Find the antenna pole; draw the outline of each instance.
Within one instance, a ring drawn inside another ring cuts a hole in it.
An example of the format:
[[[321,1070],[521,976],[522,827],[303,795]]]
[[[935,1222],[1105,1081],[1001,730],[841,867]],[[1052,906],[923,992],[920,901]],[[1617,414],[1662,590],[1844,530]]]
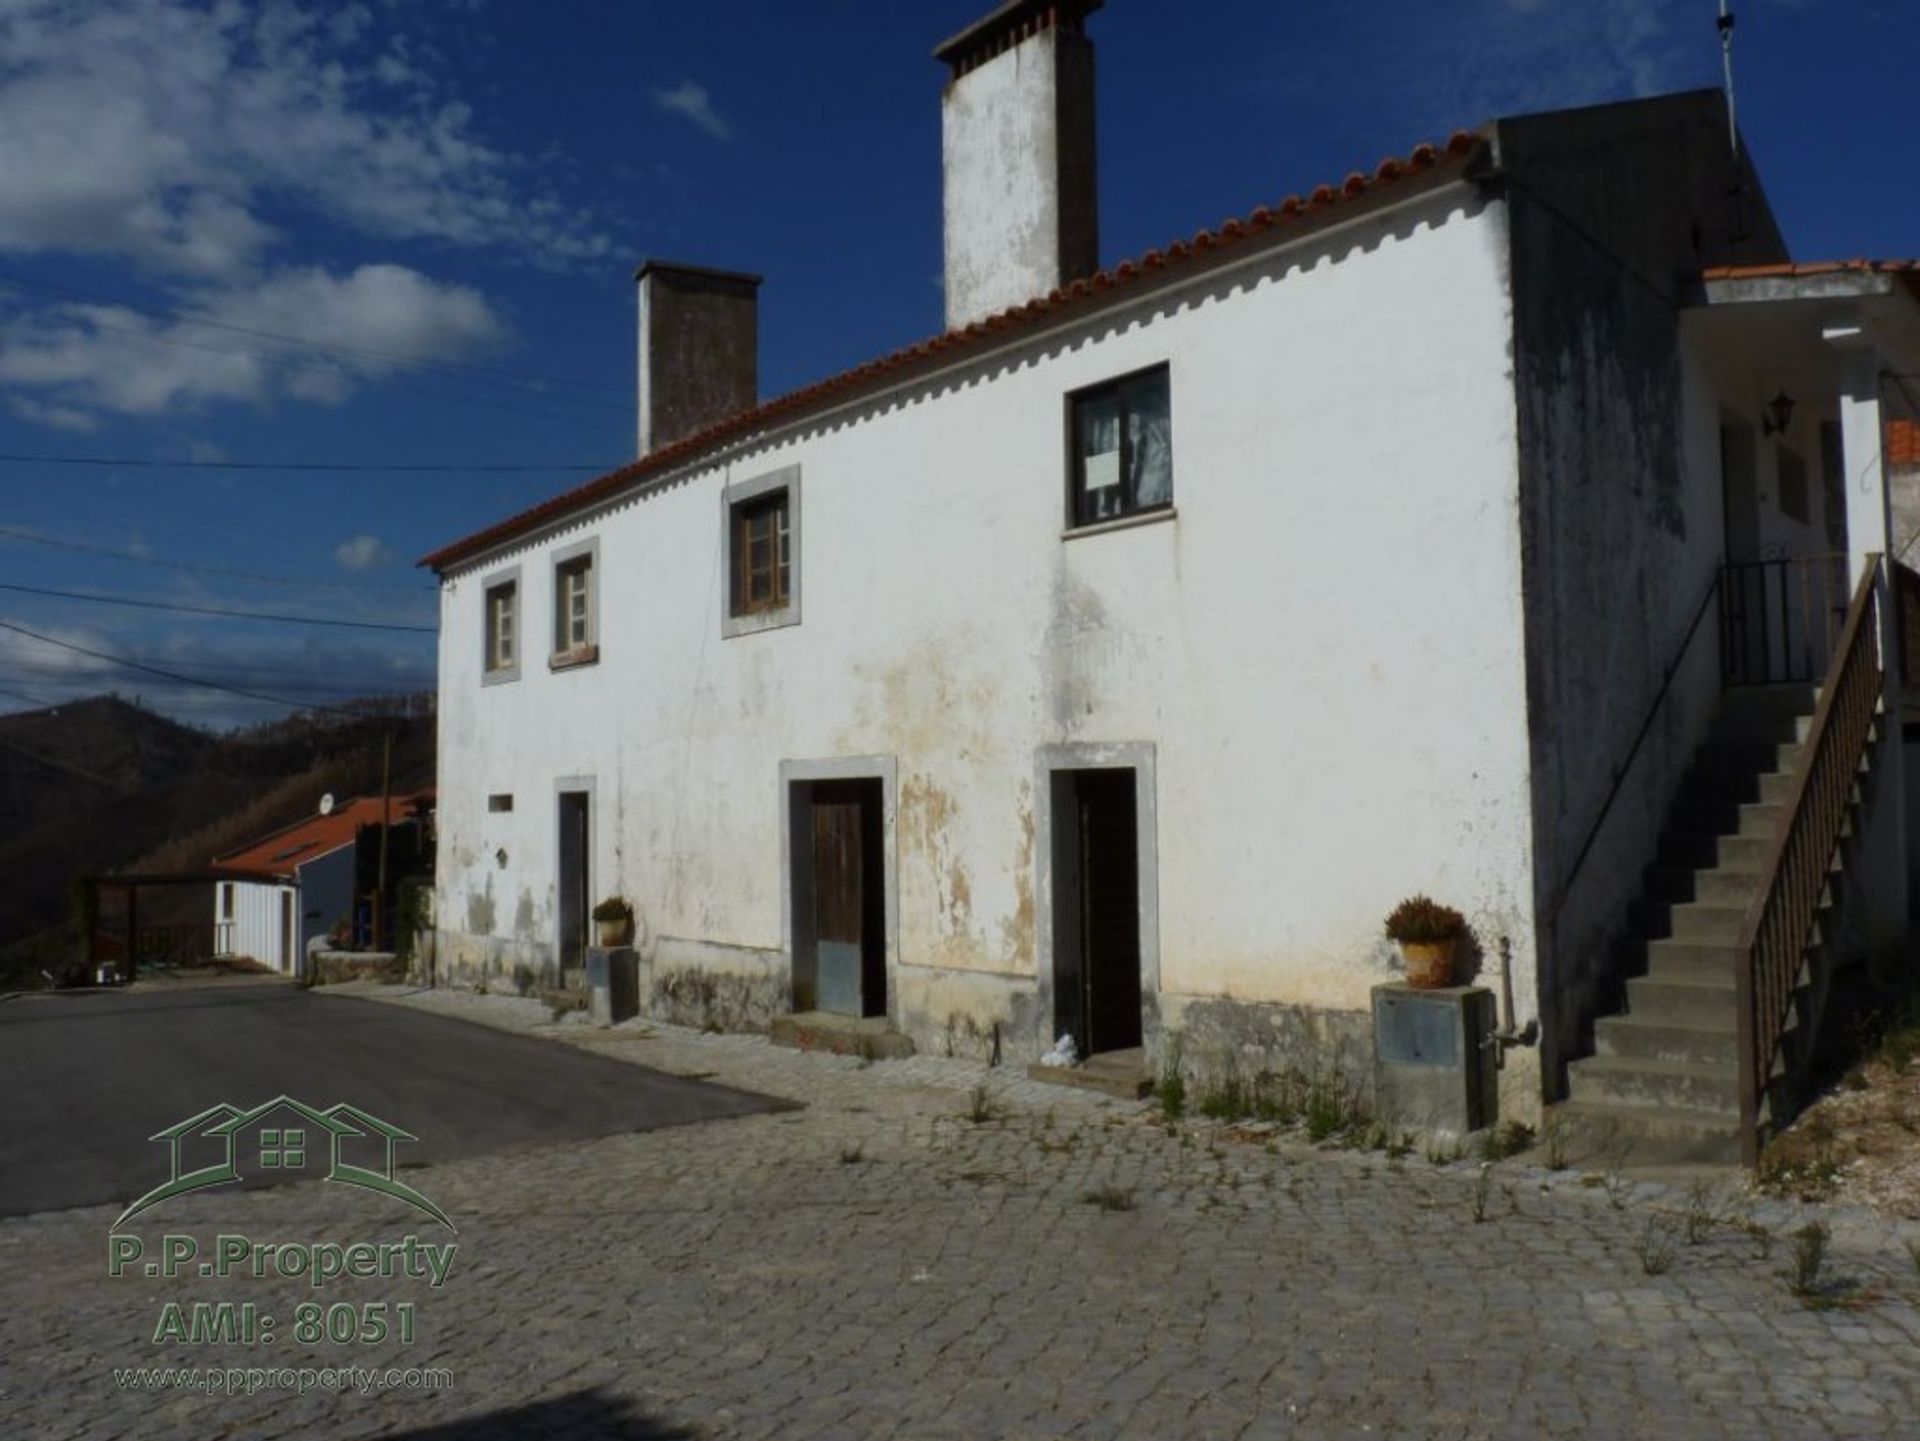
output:
[[[1735,17],[1729,6],[1729,0],[1720,0],[1717,27],[1721,43],[1723,62],[1723,83],[1728,116],[1730,146],[1737,157],[1739,146],[1737,125],[1735,115],[1735,95],[1732,48]]]

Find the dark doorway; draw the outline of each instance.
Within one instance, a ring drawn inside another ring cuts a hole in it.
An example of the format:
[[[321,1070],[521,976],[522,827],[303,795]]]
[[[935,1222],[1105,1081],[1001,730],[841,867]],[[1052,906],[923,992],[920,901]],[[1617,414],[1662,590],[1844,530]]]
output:
[[[883,1017],[887,1014],[883,815],[883,791],[879,778],[794,783],[792,790],[793,850],[794,1003],[796,1011],[823,1011],[857,1017]]]
[[[1071,1033],[1081,1056],[1132,1049],[1142,1045],[1142,1005],[1136,772],[1131,767],[1056,772],[1053,779],[1056,1032]]]
[[[294,919],[294,893],[283,889],[280,893],[280,968],[288,973],[297,975],[302,972],[304,958],[296,950]]]
[[[584,989],[585,948],[590,907],[589,848],[590,826],[589,793],[582,791],[562,791],[558,799],[558,952],[559,982],[563,989]]]

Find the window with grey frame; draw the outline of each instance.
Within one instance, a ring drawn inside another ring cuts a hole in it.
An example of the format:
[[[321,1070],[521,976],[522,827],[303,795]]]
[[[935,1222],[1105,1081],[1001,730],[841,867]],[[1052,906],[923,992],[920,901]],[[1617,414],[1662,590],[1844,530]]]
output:
[[[1071,397],[1072,465],[1069,517],[1073,526],[1085,526],[1168,508],[1172,506],[1171,428],[1169,369],[1163,365],[1074,393]]]
[[[518,665],[517,634],[517,582],[507,581],[487,588],[485,592],[486,670],[491,673],[512,671]]]
[[[558,669],[587,663],[598,659],[598,636],[595,555],[591,549],[563,557],[554,565],[552,667]]]

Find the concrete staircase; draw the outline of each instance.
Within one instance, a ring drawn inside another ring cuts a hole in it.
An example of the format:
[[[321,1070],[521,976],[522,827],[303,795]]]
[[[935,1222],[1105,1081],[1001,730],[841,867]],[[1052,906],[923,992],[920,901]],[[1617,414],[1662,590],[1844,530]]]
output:
[[[1741,1157],[1736,974],[1744,959],[1736,944],[1789,798],[1818,693],[1806,685],[1728,690],[1710,735],[1681,786],[1624,946],[1625,1007],[1596,1021],[1594,1055],[1570,1066],[1570,1099],[1554,1113],[1570,1126],[1582,1154],[1638,1165],[1739,1164]],[[1821,920],[1833,902],[1831,885]]]

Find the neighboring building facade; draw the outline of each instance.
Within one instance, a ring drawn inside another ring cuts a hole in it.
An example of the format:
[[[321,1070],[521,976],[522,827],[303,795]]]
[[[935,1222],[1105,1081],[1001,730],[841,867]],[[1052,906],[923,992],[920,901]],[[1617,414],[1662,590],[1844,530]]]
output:
[[[289,975],[302,975],[309,944],[327,936],[337,922],[359,925],[357,900],[367,859],[360,840],[369,827],[375,848],[384,815],[399,834],[416,826],[416,817],[432,806],[431,791],[382,800],[378,796],[329,805],[325,811],[214,860],[215,885],[215,953],[221,957],[245,957]],[[394,875],[398,877],[400,857],[396,856]]]
[[[1480,979],[1501,995],[1503,1103],[1525,1118],[1560,1093],[1618,979],[1609,946],[1637,892],[1669,800],[1710,723],[1724,680],[1715,627],[1690,627],[1723,562],[1751,544],[1845,554],[1848,577],[1887,545],[1877,417],[1829,335],[1844,310],[1880,345],[1903,346],[1916,301],[1901,276],[1865,271],[1860,295],[1762,294],[1787,253],[1716,93],[1501,121],[1095,275],[1090,50],[1082,5],[1013,3],[944,46],[948,333],[761,407],[751,357],[754,278],[655,263],[641,269],[641,459],[426,558],[441,577],[439,954],[442,973],[474,983],[555,984],[580,965],[591,903],[616,892],[634,901],[649,1009],[668,1019],[755,1029],[795,1009],[883,1017],[929,1051],[1033,1059],[1064,1029],[1086,1050],[1161,1053],[1176,1035],[1190,1066],[1370,1068],[1368,992],[1398,966],[1380,920],[1402,896],[1425,891],[1467,912]],[[1804,391],[1782,436],[1761,435],[1778,374]],[[1904,887],[1878,901],[1904,922]]]

